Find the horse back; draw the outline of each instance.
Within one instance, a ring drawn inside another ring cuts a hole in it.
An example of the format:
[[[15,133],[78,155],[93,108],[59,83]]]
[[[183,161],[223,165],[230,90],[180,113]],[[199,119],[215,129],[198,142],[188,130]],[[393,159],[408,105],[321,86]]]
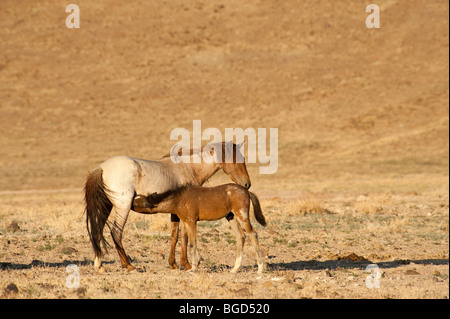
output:
[[[225,217],[227,214],[235,209],[239,209],[249,205],[249,197],[246,189],[236,184],[227,184],[214,187],[202,187],[196,186],[189,188],[185,195],[192,198],[183,198],[183,203],[196,203],[199,215],[199,220],[216,220]]]
[[[157,160],[147,160],[132,158],[138,164],[139,168],[135,188],[137,194],[148,195],[154,193],[163,193],[167,191],[181,186],[190,182],[183,172],[174,167],[171,162],[165,159]]]

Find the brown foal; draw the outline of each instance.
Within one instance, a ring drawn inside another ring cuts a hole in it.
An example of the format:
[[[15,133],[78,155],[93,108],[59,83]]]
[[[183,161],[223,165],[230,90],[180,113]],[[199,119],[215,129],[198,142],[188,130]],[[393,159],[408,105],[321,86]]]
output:
[[[185,186],[159,194],[155,193],[148,196],[136,196],[133,203],[135,211],[139,212],[156,213],[171,213],[176,212],[184,227],[187,232],[189,242],[193,249],[193,261],[192,270],[196,270],[200,261],[200,256],[197,249],[196,232],[196,227],[197,221],[208,221],[217,220],[226,217],[236,237],[237,249],[237,256],[234,268],[230,271],[233,273],[237,272],[241,265],[242,259],[242,254],[245,238],[242,229],[248,234],[255,250],[259,273],[263,272],[263,261],[261,257],[257,235],[250,222],[249,216],[250,202],[252,202],[256,219],[261,225],[266,226],[266,222],[261,210],[258,198],[244,187],[234,184],[226,184],[215,187]]]

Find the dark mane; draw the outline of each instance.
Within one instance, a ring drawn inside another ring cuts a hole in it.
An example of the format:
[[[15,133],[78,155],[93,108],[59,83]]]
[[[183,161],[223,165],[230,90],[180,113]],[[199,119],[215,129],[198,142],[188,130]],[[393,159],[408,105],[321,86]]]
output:
[[[174,198],[178,196],[185,190],[191,186],[191,184],[186,184],[171,190],[169,190],[165,192],[160,194],[156,193],[150,194],[147,198],[148,203],[152,206],[156,206],[163,201],[169,200],[173,200]]]
[[[163,156],[162,157],[162,158],[166,158],[171,156],[170,151]],[[182,150],[181,148],[178,152],[178,156],[182,156]],[[193,155],[194,151],[193,149],[190,149],[190,153],[189,154],[190,156]],[[202,148],[203,150],[203,147]]]

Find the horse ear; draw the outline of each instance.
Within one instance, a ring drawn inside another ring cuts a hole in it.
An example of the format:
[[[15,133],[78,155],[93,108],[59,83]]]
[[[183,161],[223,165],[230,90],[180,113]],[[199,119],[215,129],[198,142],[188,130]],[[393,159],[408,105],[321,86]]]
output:
[[[240,149],[244,146],[245,142],[245,139],[244,141],[237,145],[238,149]]]

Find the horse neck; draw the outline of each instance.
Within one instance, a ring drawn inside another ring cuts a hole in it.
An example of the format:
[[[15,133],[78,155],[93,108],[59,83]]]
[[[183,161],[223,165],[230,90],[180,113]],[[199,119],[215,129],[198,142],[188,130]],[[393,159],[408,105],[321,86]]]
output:
[[[176,207],[178,206],[179,200],[179,196],[172,196],[168,198],[163,200],[157,204],[157,206],[156,210],[160,213],[169,213],[171,214],[177,211]]]
[[[219,164],[214,162],[212,163],[194,163],[190,162],[192,163],[188,164],[191,171],[199,185],[201,185],[204,183],[212,176],[221,168]]]
[[[201,185],[204,183],[221,168],[221,164],[214,161],[211,163],[205,163],[201,157],[199,164],[195,162],[202,153],[198,153],[194,152],[190,156],[189,163],[180,162],[176,164],[168,157],[163,158],[160,162],[164,162],[167,167],[167,174],[173,174],[173,170],[177,172],[176,174],[179,181],[178,186],[185,184],[192,184]]]

